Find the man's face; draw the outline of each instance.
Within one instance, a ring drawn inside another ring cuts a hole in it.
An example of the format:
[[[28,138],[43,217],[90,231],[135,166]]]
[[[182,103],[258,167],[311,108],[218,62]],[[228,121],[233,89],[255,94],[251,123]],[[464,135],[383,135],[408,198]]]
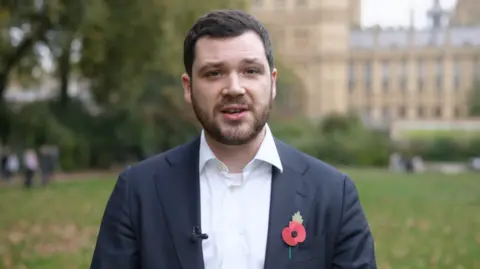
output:
[[[262,130],[268,119],[272,103],[276,93],[276,84],[277,70],[270,71],[262,41],[256,33],[249,31],[237,37],[226,38],[222,39],[205,37],[198,40],[196,46],[194,63],[192,69],[192,78],[185,73],[182,78],[185,100],[192,105],[197,118],[207,133],[218,142],[228,145],[239,145],[247,143],[256,137]]]

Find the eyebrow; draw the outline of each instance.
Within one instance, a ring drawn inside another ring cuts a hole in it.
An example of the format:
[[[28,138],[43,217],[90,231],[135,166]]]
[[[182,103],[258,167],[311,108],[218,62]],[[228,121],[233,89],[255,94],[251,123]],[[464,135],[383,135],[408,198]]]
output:
[[[202,66],[199,70],[199,72],[205,72],[207,69],[212,68],[219,68],[225,65],[224,64],[223,62],[208,62]],[[262,62],[257,58],[246,58],[241,61],[244,64],[262,64]]]
[[[210,63],[206,63],[205,65],[201,66],[201,68],[199,70],[200,73],[205,72],[207,69],[212,68],[218,68],[224,65],[222,64],[224,63],[218,62],[212,62]]]

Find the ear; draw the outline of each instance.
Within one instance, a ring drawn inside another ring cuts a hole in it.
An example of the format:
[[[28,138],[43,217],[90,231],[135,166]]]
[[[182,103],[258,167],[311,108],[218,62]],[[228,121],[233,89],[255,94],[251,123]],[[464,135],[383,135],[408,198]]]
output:
[[[185,101],[189,104],[191,104],[191,85],[191,80],[188,74],[185,73],[181,75],[182,80],[182,84],[184,91],[184,97]]]
[[[272,99],[275,99],[276,95],[276,84],[278,72],[276,68],[274,68],[271,73],[272,89]]]

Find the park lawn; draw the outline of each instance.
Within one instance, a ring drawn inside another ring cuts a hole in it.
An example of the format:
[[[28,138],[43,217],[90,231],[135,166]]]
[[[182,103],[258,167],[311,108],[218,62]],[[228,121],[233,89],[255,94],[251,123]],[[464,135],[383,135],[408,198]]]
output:
[[[412,175],[390,174],[384,171],[367,169],[346,169],[345,171],[354,179],[358,188],[361,200],[371,224],[376,242],[377,256],[379,267],[383,269],[404,268],[454,269],[458,268],[471,269],[480,268],[480,175],[468,174],[449,176],[436,174]],[[98,227],[106,202],[115,182],[115,177],[110,178],[77,180],[66,182],[57,182],[46,188],[41,188],[25,191],[17,186],[0,188],[0,268],[69,269],[88,268],[90,261]]]

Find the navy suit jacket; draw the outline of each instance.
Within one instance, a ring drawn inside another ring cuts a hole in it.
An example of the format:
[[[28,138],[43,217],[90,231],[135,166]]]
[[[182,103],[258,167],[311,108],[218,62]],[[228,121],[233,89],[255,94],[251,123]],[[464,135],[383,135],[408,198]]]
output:
[[[198,163],[200,138],[148,159],[128,168],[120,174],[105,210],[91,264],[91,269],[204,269],[201,241],[191,241],[192,227],[200,225],[200,200]],[[348,177],[332,167],[289,146],[278,140],[275,141],[284,169],[282,174],[273,167],[270,216],[264,269],[377,269],[373,238],[361,205],[355,185]],[[281,235],[283,228],[287,226],[296,211],[301,211],[307,233],[306,241],[292,248],[291,260],[288,254],[288,247],[284,242]]]

